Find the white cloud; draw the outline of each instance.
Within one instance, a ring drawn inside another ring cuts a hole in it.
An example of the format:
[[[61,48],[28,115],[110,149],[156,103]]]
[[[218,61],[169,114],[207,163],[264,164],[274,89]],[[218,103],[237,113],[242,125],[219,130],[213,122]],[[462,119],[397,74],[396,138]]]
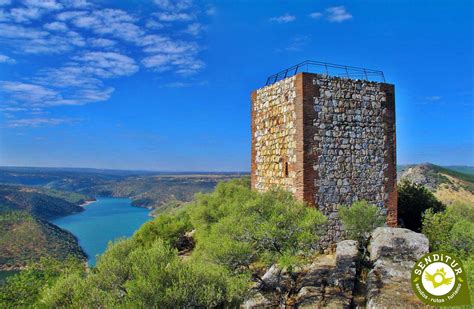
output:
[[[204,67],[204,63],[201,61],[193,57],[179,54],[157,54],[152,56],[146,57],[142,60],[143,65],[147,68],[153,69],[159,72],[163,72],[168,71],[174,69],[177,73],[185,75],[192,74],[198,71]]]
[[[346,9],[344,6],[339,6],[335,7],[332,7],[325,9],[328,14],[328,20],[331,22],[336,22],[340,23],[344,21],[352,19],[353,17]]]
[[[164,24],[151,19],[146,22],[146,27],[152,29],[161,29],[165,27],[165,25]]]
[[[170,11],[181,11],[187,9],[189,9],[192,5],[192,1],[190,0],[154,0],[155,3],[160,9]]]
[[[189,0],[156,0],[156,12],[131,11],[104,7],[105,2],[92,3],[86,0],[18,0],[22,5],[13,2],[13,7],[1,7],[0,12],[0,45],[15,51],[17,60],[21,59],[22,54],[40,54],[49,55],[62,54],[57,59],[63,62],[50,67],[43,67],[31,76],[25,76],[19,80],[0,81],[0,93],[4,108],[11,108],[10,114],[18,113],[29,118],[12,124],[11,126],[61,124],[61,120],[52,120],[48,118],[38,118],[32,113],[43,113],[53,106],[68,105],[81,105],[109,100],[115,89],[106,84],[109,79],[120,78],[132,75],[139,71],[141,66],[152,71],[159,72],[170,71],[178,75],[194,74],[206,66],[199,58],[199,36],[206,27],[197,19],[207,12],[198,8]],[[13,63],[16,61],[0,53],[0,63]],[[177,80],[175,86],[180,87],[189,83]],[[131,56],[119,52],[124,50],[132,50]],[[171,23],[180,21],[179,28]],[[0,0],[0,4],[11,4],[4,0]],[[44,63],[55,63],[49,60]]]
[[[310,40],[310,37],[308,36],[297,35],[291,39],[289,43],[285,48],[286,51],[299,51],[303,49],[307,44]]]
[[[217,14],[217,9],[213,6],[209,6],[206,10],[206,15],[211,16],[213,16]]]
[[[24,27],[19,25],[13,25],[4,23],[0,23],[0,38],[4,38],[17,40],[26,39],[34,39],[43,38],[47,36],[49,32]]]
[[[28,23],[41,17],[43,13],[43,11],[38,8],[34,7],[30,7],[32,8],[14,8],[10,10],[10,18],[16,22],[21,23]]]
[[[270,18],[270,21],[280,23],[287,23],[292,22],[297,19],[296,18],[294,15],[286,14],[284,15]]]
[[[193,23],[189,25],[188,26],[185,31],[185,32],[194,36],[198,36],[205,28],[202,24],[198,23]]]
[[[144,46],[144,51],[150,53],[155,53],[178,54],[183,54],[185,53],[190,54],[195,54],[198,50],[198,45],[194,42],[174,40],[168,37],[155,35],[148,35],[142,39],[141,45]]]
[[[63,5],[58,2],[54,0],[23,0],[23,1],[26,6],[40,8],[48,10],[58,10],[63,8]]]
[[[9,119],[7,122],[7,126],[12,128],[25,127],[32,127],[37,128],[35,127],[50,126],[54,126],[67,123],[76,122],[77,120],[78,119],[64,118],[28,118],[24,119]]]
[[[310,16],[310,17],[314,19],[318,19],[322,17],[323,15],[322,13],[318,12],[314,12],[308,15]]]
[[[0,54],[0,63],[13,64],[17,63],[16,62],[15,60],[5,55]]]
[[[61,21],[67,21],[77,17],[86,15],[88,14],[87,11],[65,11],[67,12],[63,12],[56,15],[56,18]]]
[[[96,10],[90,13],[78,12],[66,12],[70,14],[61,15],[60,13],[57,18],[61,20],[69,20],[77,27],[90,30],[101,35],[108,35],[131,42],[135,42],[139,40],[142,35],[144,35],[144,31],[140,27],[135,24],[136,18],[122,10],[114,9],[104,9],[100,10]]]
[[[425,98],[426,100],[431,101],[439,101],[443,98],[440,96],[429,96]]]
[[[138,67],[133,59],[127,56],[118,53],[112,52],[88,52],[78,57],[72,58],[87,67],[93,75],[103,78],[107,78],[130,75],[138,71],[139,67]]]
[[[159,12],[161,13],[156,13],[155,15],[159,21],[166,22],[185,21],[189,21],[194,19],[195,18],[192,14],[186,13],[177,13]]]
[[[117,42],[113,40],[102,38],[93,38],[88,40],[89,44],[95,47],[100,47],[104,48],[111,47],[117,44]]]
[[[3,81],[0,81],[0,89],[9,94],[12,99],[24,102],[26,102],[32,106],[40,104],[47,104],[51,101],[56,101],[58,98],[58,93],[55,91],[41,86],[28,83]]]
[[[67,31],[68,29],[67,25],[65,23],[59,22],[51,22],[53,23],[48,23],[44,25],[44,28],[51,31]]]

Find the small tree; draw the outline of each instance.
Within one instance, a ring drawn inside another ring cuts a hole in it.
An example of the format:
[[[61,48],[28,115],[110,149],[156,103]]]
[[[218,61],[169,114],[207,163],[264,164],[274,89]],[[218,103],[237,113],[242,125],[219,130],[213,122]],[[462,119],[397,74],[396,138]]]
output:
[[[384,225],[385,219],[380,212],[380,208],[374,205],[371,205],[364,200],[353,203],[351,207],[343,205],[339,207],[339,215],[349,238],[359,241],[360,247],[365,247],[370,234],[375,228]]]
[[[436,213],[445,210],[445,205],[438,201],[434,195],[427,189],[423,185],[412,183],[404,179],[398,186],[398,216],[402,226],[417,232],[421,232],[422,222],[422,215],[426,210],[431,209],[433,213]]]

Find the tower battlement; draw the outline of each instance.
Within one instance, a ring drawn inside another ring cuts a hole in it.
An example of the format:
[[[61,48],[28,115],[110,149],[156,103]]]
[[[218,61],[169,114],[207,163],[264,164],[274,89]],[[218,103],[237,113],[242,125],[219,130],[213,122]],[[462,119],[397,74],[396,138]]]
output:
[[[382,211],[387,217],[387,225],[394,226],[397,222],[396,158],[395,107],[394,86],[386,83],[303,72],[277,81],[253,92],[251,96],[252,134],[251,177],[252,188],[262,192],[276,186],[292,192],[297,198],[322,211],[329,218],[329,228],[327,239],[330,243],[341,236],[341,226],[337,215],[338,205],[349,205],[358,200],[365,200],[380,207]]]

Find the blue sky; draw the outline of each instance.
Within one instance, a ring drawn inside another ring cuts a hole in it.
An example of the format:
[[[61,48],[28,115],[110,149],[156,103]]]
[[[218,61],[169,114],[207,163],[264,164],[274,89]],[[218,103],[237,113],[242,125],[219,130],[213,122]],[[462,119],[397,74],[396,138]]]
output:
[[[250,159],[250,92],[264,85],[267,76],[306,59],[384,70],[387,81],[396,85],[398,164],[429,162],[445,165],[460,164],[474,165],[473,53],[473,3],[469,1],[251,1],[144,0],[123,1],[61,0],[0,0],[0,165],[82,167],[166,170],[248,171]]]

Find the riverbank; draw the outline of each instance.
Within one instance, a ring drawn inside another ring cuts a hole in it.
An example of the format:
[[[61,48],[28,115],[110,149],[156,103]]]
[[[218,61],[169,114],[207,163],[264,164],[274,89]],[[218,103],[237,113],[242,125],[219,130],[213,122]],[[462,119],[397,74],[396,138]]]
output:
[[[95,199],[93,200],[88,200],[79,205],[79,206],[84,207],[85,207],[93,203],[97,202],[97,200]]]

